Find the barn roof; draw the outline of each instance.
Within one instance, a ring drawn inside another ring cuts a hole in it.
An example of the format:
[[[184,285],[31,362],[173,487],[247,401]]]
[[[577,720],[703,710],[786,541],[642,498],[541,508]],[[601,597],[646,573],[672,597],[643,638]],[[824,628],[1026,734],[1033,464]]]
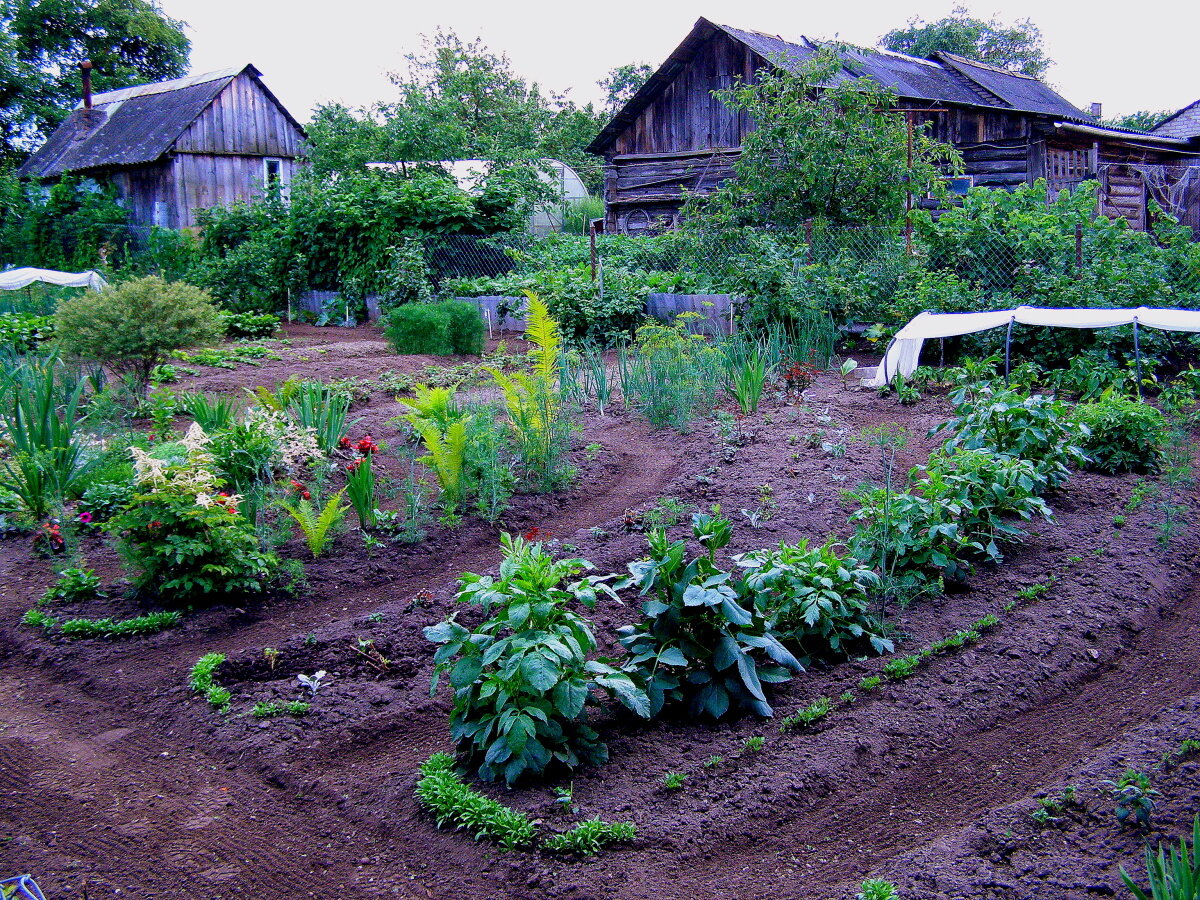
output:
[[[161,158],[220,93],[243,72],[248,72],[296,128],[304,130],[259,80],[261,73],[252,64],[178,79],[94,94],[92,109],[75,108],[37,151],[18,170],[18,176],[37,179],[50,179],[66,173],[151,163]]]
[[[845,81],[867,76],[892,89],[901,98],[959,105],[1007,109],[1087,122],[1095,121],[1038,79],[944,53],[925,59],[892,52],[850,48],[843,53],[845,63],[836,80]],[[653,101],[704,44],[719,32],[742,44],[767,61],[795,69],[817,53],[821,45],[805,37],[797,44],[782,38],[710,22],[702,17],[677,49],[606,126],[587,149],[600,154]]]

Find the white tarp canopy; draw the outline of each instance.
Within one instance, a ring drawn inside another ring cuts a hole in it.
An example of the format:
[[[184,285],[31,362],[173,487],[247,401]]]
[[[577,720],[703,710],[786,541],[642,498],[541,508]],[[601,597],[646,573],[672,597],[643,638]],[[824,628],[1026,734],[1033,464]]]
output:
[[[1141,307],[1118,309],[1064,309],[1021,306],[1014,309],[967,313],[920,313],[895,335],[873,377],[863,381],[870,386],[881,387],[891,382],[898,373],[906,377],[916,369],[924,340],[962,335],[1017,324],[1075,328],[1104,328],[1134,324],[1172,331],[1200,332],[1200,311]]]
[[[0,290],[14,290],[26,287],[36,281],[59,286],[90,288],[99,292],[107,283],[100,274],[91,270],[80,273],[70,273],[29,267],[0,272]]]

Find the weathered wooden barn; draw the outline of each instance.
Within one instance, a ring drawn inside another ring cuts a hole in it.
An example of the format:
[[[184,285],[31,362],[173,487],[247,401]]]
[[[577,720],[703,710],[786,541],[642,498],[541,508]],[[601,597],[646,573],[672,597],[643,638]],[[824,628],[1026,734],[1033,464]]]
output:
[[[978,185],[1004,189],[1045,177],[1052,192],[1070,188],[1088,178],[1098,179],[1102,186],[1102,213],[1125,216],[1138,227],[1146,226],[1148,199],[1200,162],[1200,139],[1169,134],[1151,134],[1099,127],[1096,117],[1072,105],[1040,80],[941,52],[926,60],[889,52],[849,49],[840,78],[873,78],[893,89],[903,109],[932,111],[908,113],[916,123],[929,122],[932,136],[957,146],[964,159],[966,178],[955,181],[958,188]],[[606,126],[587,149],[605,158],[606,230],[628,232],[677,225],[685,191],[706,193],[731,176],[743,138],[754,124],[713,97],[714,92],[751,78],[766,65],[798,66],[818,52],[819,46],[806,38],[796,45],[779,37],[722,26],[701,18],[681,44]],[[1200,192],[1199,188],[1183,197],[1183,211],[1200,227]]]
[[[237,68],[106,92],[85,99],[18,171],[20,176],[45,182],[67,174],[83,175],[115,186],[135,226],[185,228],[196,225],[196,210],[263,196],[266,191],[278,190],[285,197],[303,148],[304,129],[263,83],[260,72],[252,64]]]

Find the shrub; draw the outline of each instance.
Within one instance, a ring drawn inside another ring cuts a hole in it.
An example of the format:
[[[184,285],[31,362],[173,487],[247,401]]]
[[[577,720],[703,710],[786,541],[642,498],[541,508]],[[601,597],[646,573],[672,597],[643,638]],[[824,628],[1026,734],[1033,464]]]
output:
[[[656,713],[668,702],[686,702],[690,715],[720,718],[735,709],[745,709],[767,717],[774,714],[764,692],[764,684],[786,682],[792,672],[803,671],[800,663],[772,633],[765,615],[751,602],[747,605],[730,584],[731,576],[716,565],[715,553],[731,539],[731,523],[715,513],[693,515],[693,536],[707,549],[705,554],[688,561],[685,541],[668,542],[665,531],[657,528],[648,535],[650,558],[628,564],[630,575],[616,587],[636,587],[643,598],[641,623],[618,628],[619,642],[629,651],[631,664],[637,667],[645,680],[652,713]]]
[[[119,372],[130,374],[135,384],[144,391],[153,370],[174,351],[215,341],[223,334],[220,319],[211,297],[201,289],[182,283],[169,283],[158,277],[149,276],[109,287],[101,292],[87,292],[64,302],[57,311],[56,326],[62,346],[66,351],[109,365]]]
[[[134,447],[137,492],[130,506],[110,522],[107,528],[119,537],[118,549],[135,574],[137,588],[158,593],[165,601],[181,604],[242,592],[258,592],[279,563],[275,555],[260,552],[252,523],[238,513],[239,496],[220,493],[222,483],[212,471],[212,458],[204,451],[209,439],[198,426],[193,425],[182,445],[182,460],[167,462]]]
[[[474,304],[458,300],[450,300],[434,303],[411,303],[396,307],[384,319],[385,334],[398,354],[452,355],[457,354],[471,355],[481,353],[485,344],[486,329],[482,317]]]
[[[948,428],[956,433],[946,443],[947,449],[989,449],[998,453],[1029,460],[1045,478],[1050,489],[1058,489],[1069,479],[1069,465],[1085,465],[1088,459],[1079,444],[1087,437],[1085,427],[1073,420],[1068,403],[1041,395],[1023,396],[1014,392],[983,386],[974,397],[968,398],[964,389],[955,394],[956,417],[932,430],[932,434]]]
[[[743,577],[746,590],[753,595],[756,607],[767,616],[770,628],[784,640],[799,647],[801,662],[846,656],[854,646],[868,641],[876,653],[891,652],[893,643],[878,634],[879,622],[869,611],[869,589],[879,581],[877,575],[853,558],[839,555],[832,542],[810,549],[807,539],[796,545],[781,544],[778,548],[761,550],[734,557],[734,562],[746,571]]]
[[[441,674],[447,673],[455,694],[450,731],[460,750],[484,781],[503,779],[510,784],[527,775],[539,775],[552,765],[570,771],[583,764],[599,764],[607,759],[607,748],[587,722],[587,707],[596,701],[594,690],[605,691],[640,716],[650,716],[650,701],[629,675],[602,660],[587,659],[596,644],[588,620],[568,607],[575,603],[594,606],[598,589],[610,592],[601,579],[591,577],[563,584],[591,567],[582,559],[553,560],[540,546],[506,534],[502,538],[503,559],[498,578],[468,574],[461,579],[458,601],[477,604],[488,618],[472,631],[451,618],[425,630],[425,637],[438,645],[433,691]]]
[[[1090,433],[1082,440],[1082,446],[1090,461],[1089,468],[1105,473],[1114,474],[1126,471],[1149,472],[1158,468],[1167,438],[1167,425],[1165,417],[1159,410],[1145,403],[1111,394],[1107,394],[1095,402],[1078,404],[1075,411],[1075,420],[1083,424]]]

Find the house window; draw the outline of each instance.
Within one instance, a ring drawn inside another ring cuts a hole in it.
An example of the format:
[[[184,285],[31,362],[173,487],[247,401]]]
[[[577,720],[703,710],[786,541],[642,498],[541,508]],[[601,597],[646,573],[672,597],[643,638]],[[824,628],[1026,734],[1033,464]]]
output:
[[[274,195],[279,195],[281,188],[281,183],[282,161],[277,158],[266,158],[264,161],[264,186],[266,193]]]

